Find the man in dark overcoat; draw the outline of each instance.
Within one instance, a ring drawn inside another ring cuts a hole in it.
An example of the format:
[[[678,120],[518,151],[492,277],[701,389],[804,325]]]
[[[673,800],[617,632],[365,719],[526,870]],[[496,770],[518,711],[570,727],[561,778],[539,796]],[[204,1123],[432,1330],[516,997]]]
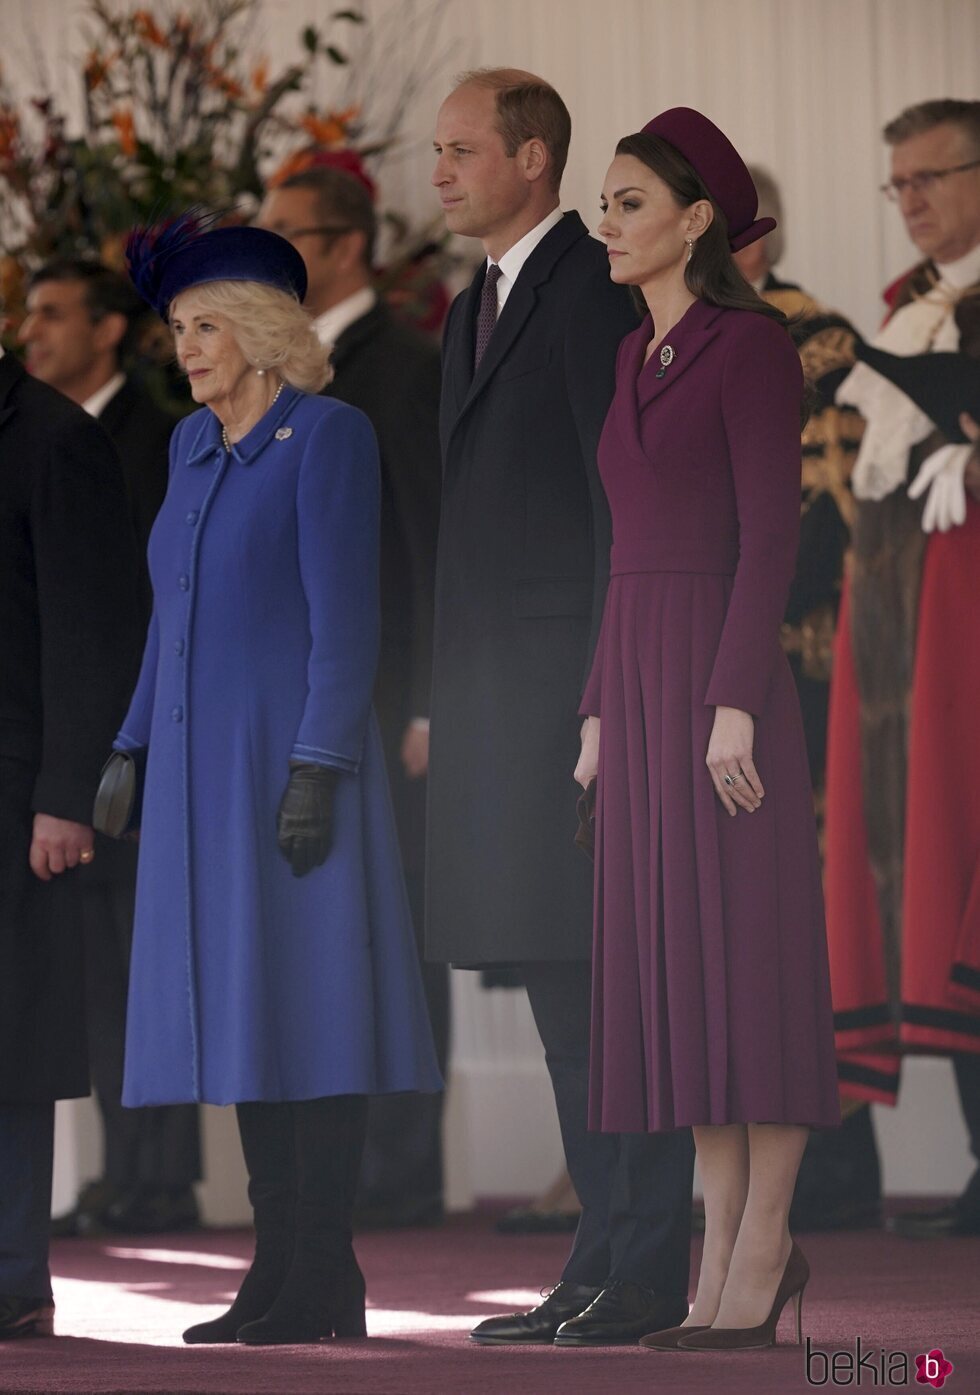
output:
[[[686,1317],[693,1148],[688,1131],[648,1136],[591,1135],[586,1128],[591,985],[592,891],[589,864],[575,846],[575,788],[571,777],[579,751],[578,702],[600,617],[608,569],[610,521],[595,462],[597,443],[612,393],[617,345],[637,321],[628,293],[610,283],[606,255],[577,215],[559,209],[559,185],[571,131],[568,113],[555,90],[531,74],[505,69],[468,74],[444,103],[437,119],[434,178],[450,231],[481,239],[488,259],[451,309],[445,337],[441,428],[444,458],[443,504],[437,567],[427,901],[427,954],[460,966],[519,965],[551,1074],[569,1173],[584,1207],[571,1254],[555,1290],[532,1312],[487,1320],[471,1334],[479,1342],[552,1342],[578,1346],[628,1342]]]
[[[105,1138],[102,1176],[84,1186],[72,1210],[52,1223],[55,1235],[92,1235],[103,1231],[156,1232],[189,1228],[198,1221],[192,1184],[201,1177],[198,1111],[193,1104],[127,1111],[121,1104],[127,997],[135,902],[137,846],[107,839],[96,838],[96,858],[79,875],[85,955],[85,987],[91,1072]],[[30,373],[72,400],[98,420],[115,445],[120,461],[139,554],[139,600],[145,628],[153,604],[145,555],[150,531],[167,488],[169,440],[175,421],[125,369],[147,309],[127,279],[95,260],[64,258],[47,262],[32,276],[27,295],[27,314],[20,329]]]
[[[46,385],[33,381],[11,355],[0,357],[0,733],[0,1338],[50,1331],[53,1311],[47,1256],[52,1173],[54,1101],[88,1093],[77,865],[93,860],[92,804],[100,770],[126,706],[139,658],[135,547],[118,460],[106,435],[80,408]]]
[[[288,178],[267,193],[258,219],[261,225],[291,240],[304,259],[308,275],[307,305],[322,343],[332,345],[333,378],[323,391],[365,412],[378,438],[381,468],[381,640],[374,703],[382,735],[406,881],[420,952],[424,917],[425,810],[428,761],[435,562],[442,474],[438,430],[440,367],[438,346],[392,316],[374,288],[372,267],[378,225],[372,197],[364,183],[349,172],[318,165]],[[443,1093],[372,1097],[355,1220],[361,1228],[431,1223],[441,1219],[443,1210],[442,1129]],[[448,972],[443,964],[423,963],[423,980],[440,1068],[445,1076],[449,1031]]]

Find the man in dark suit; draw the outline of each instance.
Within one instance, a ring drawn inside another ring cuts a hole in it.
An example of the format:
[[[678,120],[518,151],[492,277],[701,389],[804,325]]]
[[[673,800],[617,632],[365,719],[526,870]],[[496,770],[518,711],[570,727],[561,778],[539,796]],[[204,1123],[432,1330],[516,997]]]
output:
[[[627,1343],[686,1317],[693,1147],[688,1131],[648,1136],[591,1135],[586,1129],[591,992],[592,894],[589,865],[576,848],[573,772],[579,752],[578,701],[601,612],[609,562],[610,520],[595,463],[596,446],[612,394],[617,343],[637,322],[628,293],[611,285],[605,253],[577,215],[559,209],[559,185],[571,131],[568,113],[554,89],[529,73],[504,69],[466,75],[437,116],[434,177],[450,231],[480,239],[488,258],[451,310],[445,336],[441,429],[444,458],[443,506],[437,567],[428,871],[427,953],[462,967],[519,964],[551,1074],[569,1172],[584,1210],[562,1279],[542,1304],[525,1314],[486,1320],[471,1335],[479,1342]]]
[[[379,441],[382,479],[381,548],[381,643],[374,701],[382,733],[411,908],[420,941],[424,914],[425,807],[428,760],[434,576],[441,476],[438,425],[440,380],[439,351],[435,345],[392,316],[373,288],[372,267],[378,220],[366,185],[345,171],[320,165],[291,177],[267,193],[258,222],[292,241],[306,263],[309,287],[306,300],[322,342],[333,345],[333,377],[324,392],[361,409],[370,419]],[[443,1095],[380,1096],[372,1099],[356,1217],[361,1227],[427,1224],[443,1218],[441,1122]],[[448,973],[443,965],[423,964],[423,976],[440,1066],[445,1073],[449,1028]]]
[[[198,1222],[192,1183],[201,1177],[198,1113],[194,1106],[124,1111],[121,1105],[126,1005],[134,908],[137,848],[98,837],[94,862],[80,876],[85,955],[85,982],[91,1067],[104,1133],[104,1175],[84,1188],[72,1210],[53,1223],[56,1235],[91,1234],[103,1231],[160,1231],[189,1228]],[[31,279],[20,337],[26,345],[28,371],[69,398],[100,422],[118,450],[139,557],[138,599],[144,628],[150,618],[151,592],[145,558],[149,533],[167,487],[169,439],[175,420],[123,372],[134,335],[147,309],[127,280],[98,262],[61,258],[44,265]]]
[[[90,815],[100,768],[125,709],[139,662],[139,625],[136,607],[136,555],[121,475],[112,445],[98,425],[60,394],[32,380],[10,354],[0,357],[0,799],[0,1339],[51,1331],[53,1313],[48,1256],[55,1100],[88,1093],[77,867],[96,857]]]

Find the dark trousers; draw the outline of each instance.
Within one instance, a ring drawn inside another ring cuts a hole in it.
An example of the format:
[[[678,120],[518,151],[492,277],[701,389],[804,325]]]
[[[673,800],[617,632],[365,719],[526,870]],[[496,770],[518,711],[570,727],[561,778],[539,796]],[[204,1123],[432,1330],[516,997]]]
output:
[[[368,1128],[360,1176],[359,1205],[366,1210],[375,1207],[401,1214],[407,1220],[443,1205],[442,1126],[444,1095],[440,1092],[374,1096],[369,1100]],[[440,1071],[446,1073],[450,1030],[449,969],[445,964],[425,963],[423,940],[424,914],[426,779],[408,780],[399,757],[404,725],[386,716],[382,722],[383,741],[408,896],[418,947],[423,984]]]
[[[51,1299],[51,1287],[48,1260],[54,1137],[54,1103],[0,1103],[0,1296]]]
[[[591,1002],[591,967],[586,961],[529,963],[520,965],[535,1022],[544,1047],[553,1086],[568,1170],[583,1209],[562,1280],[598,1288],[615,1281],[630,1281],[654,1289],[658,1294],[688,1297],[694,1148],[691,1130],[646,1134],[607,1134],[588,1131],[587,1120]]]
[[[202,1177],[198,1111],[194,1104],[126,1109],[121,1105],[126,1024],[126,1010],[135,900],[135,863],[131,870],[105,881],[85,881],[81,897],[85,958],[85,993],[91,1072],[103,1126],[105,1179],[122,1189],[139,1186],[173,1188],[186,1186]],[[114,858],[130,853],[129,847],[106,850]]]

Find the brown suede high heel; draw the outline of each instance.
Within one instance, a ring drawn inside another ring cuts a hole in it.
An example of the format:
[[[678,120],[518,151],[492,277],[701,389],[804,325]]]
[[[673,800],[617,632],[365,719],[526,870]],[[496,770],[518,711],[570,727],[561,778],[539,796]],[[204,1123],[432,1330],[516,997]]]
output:
[[[803,1292],[810,1276],[809,1266],[799,1247],[794,1241],[768,1317],[763,1323],[751,1328],[709,1328],[678,1340],[677,1349],[687,1351],[712,1351],[765,1348],[776,1345],[776,1332],[779,1318],[785,1305],[791,1298],[795,1298],[797,1344],[802,1344],[802,1304]]]
[[[707,1325],[690,1324],[669,1328],[646,1335],[639,1339],[639,1345],[647,1349],[661,1351],[674,1351],[683,1349],[679,1346],[680,1339],[694,1333],[698,1333],[708,1330]]]

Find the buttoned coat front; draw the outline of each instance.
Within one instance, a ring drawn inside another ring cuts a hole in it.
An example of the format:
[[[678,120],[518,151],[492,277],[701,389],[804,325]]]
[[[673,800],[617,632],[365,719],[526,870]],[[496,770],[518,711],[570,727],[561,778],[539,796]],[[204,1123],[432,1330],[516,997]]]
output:
[[[218,1103],[439,1088],[377,730],[370,707],[378,644],[378,470],[376,442],[367,420],[352,407],[287,389],[251,432],[226,453],[217,418],[205,409],[180,422],[172,440],[170,488],[150,539],[149,560],[155,603],[140,681],[116,745],[148,749],[128,1022],[124,1103],[133,1106],[197,1100]],[[325,864],[297,879],[276,845],[276,814],[292,758],[338,769],[333,844]]]
[[[576,788],[572,776],[579,749],[578,703],[608,575],[609,515],[595,465],[597,443],[613,390],[615,350],[638,319],[627,291],[610,283],[606,252],[571,211],[534,248],[515,281],[475,375],[474,332],[484,273],[454,303],[446,329],[441,423],[444,481],[437,566],[429,804],[426,949],[429,957],[465,964],[589,959],[592,939],[589,862],[574,845]]]

